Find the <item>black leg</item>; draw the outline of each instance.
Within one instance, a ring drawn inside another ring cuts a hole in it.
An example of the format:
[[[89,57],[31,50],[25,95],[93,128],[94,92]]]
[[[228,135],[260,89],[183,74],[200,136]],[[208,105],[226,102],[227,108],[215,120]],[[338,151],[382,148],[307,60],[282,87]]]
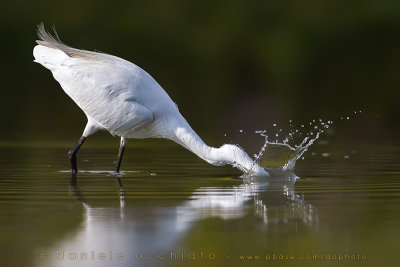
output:
[[[76,173],[78,171],[77,168],[77,160],[76,155],[79,149],[83,143],[86,139],[85,135],[84,137],[83,135],[79,140],[75,147],[68,152],[68,156],[70,161],[71,167],[71,171]]]
[[[117,163],[115,172],[119,174],[120,168],[121,163],[125,148],[126,143],[126,139],[123,137],[121,137],[120,147],[119,150]]]

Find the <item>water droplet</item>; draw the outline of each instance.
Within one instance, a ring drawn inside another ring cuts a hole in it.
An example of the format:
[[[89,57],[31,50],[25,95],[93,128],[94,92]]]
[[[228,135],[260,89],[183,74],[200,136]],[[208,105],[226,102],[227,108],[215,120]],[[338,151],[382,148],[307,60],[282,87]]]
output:
[[[273,126],[276,127],[277,125],[278,124],[274,123]]]
[[[328,153],[322,153],[322,156],[325,157],[329,157],[330,154]]]
[[[344,158],[347,159],[350,157],[347,155],[345,155]]]
[[[349,120],[351,118],[348,117],[345,119]]]
[[[302,123],[301,127],[304,128],[304,125]]]
[[[243,131],[241,128],[239,132],[242,133]]]
[[[156,176],[156,173],[150,173],[150,176]]]

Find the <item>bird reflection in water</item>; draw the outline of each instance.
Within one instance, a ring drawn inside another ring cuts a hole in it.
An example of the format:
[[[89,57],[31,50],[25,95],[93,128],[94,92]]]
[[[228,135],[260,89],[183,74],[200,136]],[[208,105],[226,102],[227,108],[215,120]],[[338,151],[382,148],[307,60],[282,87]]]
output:
[[[131,205],[119,176],[116,177],[120,202],[120,206],[100,206],[92,200],[87,201],[77,182],[77,173],[72,173],[70,183],[71,193],[82,205],[84,209],[84,220],[78,230],[55,244],[48,250],[53,256],[48,258],[46,262],[40,261],[38,266],[110,266],[110,259],[106,261],[92,260],[83,260],[79,258],[81,253],[87,253],[90,259],[90,253],[106,253],[106,257],[114,259],[119,252],[125,256],[118,266],[130,266],[139,260],[135,257],[140,253],[155,252],[185,249],[180,247],[182,242],[197,222],[210,218],[217,217],[225,221],[238,220],[254,216],[263,226],[276,232],[283,231],[301,224],[313,229],[318,229],[318,214],[315,208],[305,201],[303,197],[295,192],[294,186],[298,177],[292,174],[281,177],[252,177],[243,179],[243,183],[234,187],[203,187],[192,192],[190,199],[177,205],[165,206],[143,205],[132,199]],[[77,252],[75,261],[68,260],[68,254]],[[62,251],[64,259],[60,260],[56,257]]]
[[[178,223],[184,225],[194,220],[202,219],[210,217],[218,217],[225,220],[242,218],[252,210],[257,217],[262,219],[265,225],[278,231],[279,225],[283,224],[287,225],[293,222],[296,224],[300,221],[311,228],[318,229],[319,220],[317,210],[310,204],[304,200],[304,196],[297,194],[294,188],[295,183],[298,177],[292,173],[288,173],[283,176],[259,177],[249,177],[244,179],[241,185],[229,188],[212,188],[210,187],[200,188],[193,193],[190,200],[183,205],[177,208]]]

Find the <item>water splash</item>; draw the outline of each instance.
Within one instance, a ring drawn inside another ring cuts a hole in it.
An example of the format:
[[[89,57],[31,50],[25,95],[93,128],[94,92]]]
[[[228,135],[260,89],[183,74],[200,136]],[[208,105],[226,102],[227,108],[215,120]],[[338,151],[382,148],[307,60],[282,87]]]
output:
[[[303,155],[309,148],[333,123],[331,120],[325,121],[318,119],[305,124],[300,124],[300,129],[294,127],[291,120],[289,120],[289,125],[290,129],[288,134],[284,135],[283,136],[284,130],[278,127],[276,123],[273,123],[274,130],[268,134],[266,130],[257,131],[255,132],[264,138],[264,143],[257,154],[254,154],[254,161],[253,165],[259,164],[272,174],[279,173],[293,172],[297,161],[301,158],[304,159]]]
[[[304,159],[303,155],[315,142],[326,131],[333,125],[333,120],[315,119],[307,123],[300,124],[299,126],[295,127],[292,120],[289,120],[289,131],[283,131],[276,122],[272,123],[272,129],[269,133],[267,130],[254,131],[264,138],[264,142],[257,154],[254,154],[254,159],[253,166],[259,165],[266,169],[271,175],[293,174],[296,162],[300,159]],[[350,114],[339,116],[336,120],[350,120],[355,117],[360,115],[365,112],[361,110],[356,110]],[[330,153],[323,153],[322,157],[329,157]],[[343,158],[347,159],[350,157],[346,154]],[[317,153],[312,153],[314,157]]]

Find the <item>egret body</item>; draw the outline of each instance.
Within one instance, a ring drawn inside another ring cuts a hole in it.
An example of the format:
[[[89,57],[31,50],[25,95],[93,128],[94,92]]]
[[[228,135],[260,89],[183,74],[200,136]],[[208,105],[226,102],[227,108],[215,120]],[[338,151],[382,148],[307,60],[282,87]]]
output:
[[[107,54],[76,49],[63,44],[58,38],[56,39],[45,30],[43,24],[38,27],[39,40],[33,51],[35,61],[51,71],[54,77],[60,84],[65,93],[80,107],[87,117],[87,124],[80,139],[74,148],[68,153],[72,171],[77,172],[76,156],[77,152],[87,137],[100,130],[106,130],[115,136],[121,137],[120,147],[116,169],[119,172],[126,141],[130,138],[165,138],[173,141],[181,145],[209,163],[218,166],[229,164],[247,173],[255,175],[269,175],[266,171],[256,163],[241,149],[237,145],[226,144],[218,148],[210,147],[203,142],[180,113],[176,105],[160,85],[144,70],[132,63],[118,57]]]

